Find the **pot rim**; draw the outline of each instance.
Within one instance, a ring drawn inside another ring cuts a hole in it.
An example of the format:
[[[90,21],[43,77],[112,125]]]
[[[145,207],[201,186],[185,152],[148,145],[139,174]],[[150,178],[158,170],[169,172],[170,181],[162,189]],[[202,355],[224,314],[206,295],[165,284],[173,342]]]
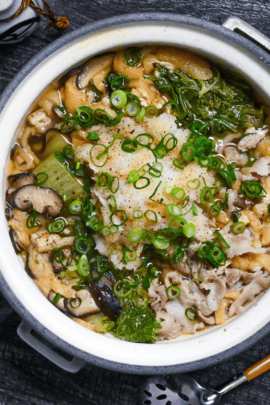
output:
[[[132,23],[158,22],[182,24],[185,26],[192,26],[203,30],[209,32],[218,34],[230,41],[239,45],[253,53],[259,63],[270,64],[270,56],[261,48],[240,35],[214,23],[183,15],[175,15],[171,13],[138,13],[118,16],[88,24],[76,30],[66,34],[45,48],[31,59],[13,79],[4,91],[0,99],[0,114],[9,99],[24,78],[45,59],[61,48],[87,34],[96,33],[101,30]],[[212,356],[199,360],[181,364],[165,366],[145,366],[121,363],[99,357],[74,347],[70,344],[60,338],[51,331],[43,326],[22,304],[6,281],[4,276],[0,270],[0,278],[1,290],[18,314],[30,324],[35,324],[34,329],[52,343],[64,351],[81,358],[94,365],[108,369],[113,371],[137,374],[165,374],[190,371],[214,365],[240,352],[256,342],[270,332],[270,322],[254,334],[242,342],[226,350]]]

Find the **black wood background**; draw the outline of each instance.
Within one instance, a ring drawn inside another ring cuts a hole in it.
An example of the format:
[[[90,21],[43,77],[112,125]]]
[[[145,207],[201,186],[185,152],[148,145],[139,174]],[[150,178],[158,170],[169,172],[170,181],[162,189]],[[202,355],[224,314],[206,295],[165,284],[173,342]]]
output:
[[[75,375],[68,374],[52,364],[21,341],[16,334],[16,330],[20,322],[19,318],[0,293],[0,405],[82,405],[86,404],[97,405],[135,405],[138,391],[146,377],[121,374],[112,372],[88,365]],[[53,10],[59,15],[64,14],[70,18],[70,26],[65,32],[73,30],[89,22],[126,13],[155,11],[185,14],[220,24],[232,15],[240,17],[270,37],[270,2],[265,0],[108,0],[49,0]],[[0,47],[0,93],[19,70],[28,60],[45,46],[63,34],[55,29],[47,30],[45,20],[42,20],[40,27],[33,35],[20,44]],[[270,335],[249,349],[235,357],[217,366],[189,374],[195,378],[203,385],[213,387],[221,383],[234,374],[240,372],[262,358],[270,354]],[[228,394],[220,400],[220,405],[270,405],[270,372],[249,383],[245,384]]]

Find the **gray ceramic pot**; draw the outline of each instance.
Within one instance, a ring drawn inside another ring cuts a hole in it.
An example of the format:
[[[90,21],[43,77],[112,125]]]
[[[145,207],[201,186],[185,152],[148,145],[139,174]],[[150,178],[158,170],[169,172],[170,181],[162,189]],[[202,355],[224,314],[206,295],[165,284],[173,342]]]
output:
[[[153,43],[183,47],[199,53],[208,58],[240,73],[248,80],[268,103],[270,98],[269,66],[270,58],[266,50],[270,48],[268,39],[245,23],[237,19],[229,19],[222,27],[211,23],[181,15],[147,13],[121,16],[87,25],[58,39],[33,58],[20,72],[9,85],[0,99],[0,160],[3,166],[1,179],[0,236],[0,274],[1,290],[15,309],[24,320],[18,330],[19,335],[32,346],[61,367],[72,372],[78,371],[85,362],[116,371],[143,374],[157,374],[185,372],[215,364],[239,352],[255,342],[270,331],[269,315],[270,301],[269,293],[264,294],[255,305],[242,315],[227,324],[187,338],[182,337],[172,342],[167,342],[150,345],[130,343],[95,333],[80,326],[58,311],[41,293],[22,267],[14,251],[8,235],[8,229],[4,213],[5,165],[17,127],[33,102],[52,80],[93,55],[122,46]],[[56,353],[33,334],[33,330],[55,346],[74,357],[70,360]],[[240,35],[241,32],[252,38],[252,42]]]

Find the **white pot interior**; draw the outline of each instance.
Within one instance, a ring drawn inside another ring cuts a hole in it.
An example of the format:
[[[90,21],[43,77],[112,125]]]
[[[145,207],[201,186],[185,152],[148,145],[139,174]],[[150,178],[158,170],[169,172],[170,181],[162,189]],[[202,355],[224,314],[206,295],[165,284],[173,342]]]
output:
[[[270,87],[269,72],[265,66],[259,63],[252,54],[230,41],[197,28],[171,23],[165,24],[161,22],[145,23],[123,25],[119,28],[115,27],[82,37],[63,47],[48,57],[29,74],[20,84],[7,103],[1,115],[0,124],[0,151],[2,170],[1,182],[0,233],[1,248],[0,253],[0,267],[6,282],[28,312],[46,328],[75,348],[110,361],[142,366],[166,366],[186,363],[203,359],[215,355],[240,343],[262,328],[269,321],[270,293],[264,294],[260,300],[245,313],[224,326],[188,338],[183,337],[175,341],[156,344],[136,344],[118,340],[111,337],[98,334],[84,328],[65,316],[44,297],[22,267],[10,241],[7,224],[4,213],[5,185],[5,165],[16,130],[29,107],[50,82],[73,66],[98,53],[121,46],[152,43],[185,47],[199,53],[236,70],[247,78],[266,100],[270,100]]]

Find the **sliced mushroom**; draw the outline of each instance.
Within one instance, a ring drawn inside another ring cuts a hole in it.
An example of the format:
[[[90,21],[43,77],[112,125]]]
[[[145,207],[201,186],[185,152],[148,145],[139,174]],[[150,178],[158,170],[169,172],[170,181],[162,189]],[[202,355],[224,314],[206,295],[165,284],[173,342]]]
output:
[[[65,302],[65,306],[66,308],[73,316],[78,317],[85,317],[95,313],[100,312],[100,308],[96,305],[95,301],[88,290],[81,290],[76,293],[76,299],[66,299]]]
[[[14,229],[10,228],[9,233],[13,247],[14,247],[15,251],[17,254],[20,253],[25,250],[23,246],[21,246],[17,237],[16,232]]]
[[[23,211],[27,211],[34,210],[48,218],[56,217],[62,209],[64,204],[62,199],[56,191],[51,188],[47,188],[41,187],[34,185],[26,185],[14,191],[8,198],[8,202],[12,207],[16,207]]]
[[[72,260],[72,248],[69,246],[64,246],[61,251],[63,254],[63,260],[59,261],[51,251],[50,254],[50,260],[51,262],[55,273],[59,273],[65,269],[65,266],[71,265],[70,264]]]
[[[34,180],[35,178],[33,174],[26,172],[17,174],[13,175],[8,176],[8,180],[11,185],[13,189],[17,189],[26,185],[34,184]]]
[[[96,303],[100,309],[109,319],[114,320],[117,318],[121,311],[121,305],[119,301],[115,296],[111,287],[102,281],[100,280],[96,282],[92,282],[89,288],[92,295]]]
[[[104,81],[108,73],[110,72],[114,55],[115,54],[107,54],[100,57],[92,59],[85,64],[82,71],[77,78],[77,87],[80,89],[84,89],[88,85],[90,80],[93,80],[96,87],[101,91],[103,91],[105,85],[101,83]]]
[[[55,306],[63,312],[67,312],[65,306],[65,298],[63,297],[61,297],[55,305]],[[52,291],[51,291],[48,296],[48,299],[53,303],[54,298],[56,297],[56,293]]]
[[[40,135],[34,135],[30,137],[29,137],[28,141],[29,147],[30,145],[32,151],[36,154],[39,154],[43,152],[45,147],[46,142],[44,134]]]

